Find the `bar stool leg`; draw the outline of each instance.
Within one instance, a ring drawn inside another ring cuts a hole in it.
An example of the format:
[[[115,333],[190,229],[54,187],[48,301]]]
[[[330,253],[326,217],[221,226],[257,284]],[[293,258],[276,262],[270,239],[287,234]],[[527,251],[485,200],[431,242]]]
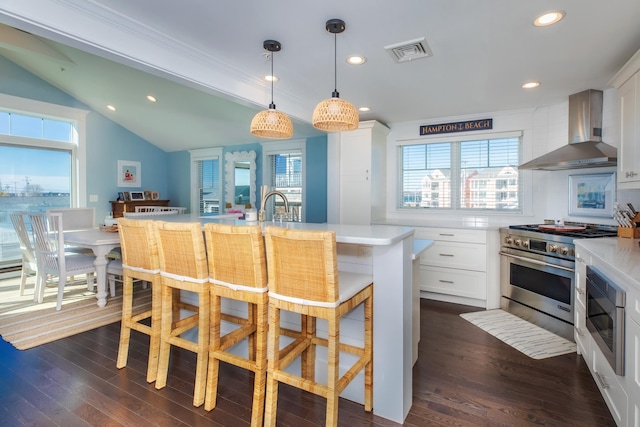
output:
[[[127,363],[129,346],[131,331],[129,324],[132,314],[133,284],[133,279],[128,275],[123,273],[122,322],[120,336],[119,347],[116,366],[119,369],[126,367]]]
[[[278,388],[278,383],[273,374],[274,371],[280,368],[280,364],[278,355],[279,351],[280,333],[280,309],[270,305],[269,310],[269,333],[268,340],[269,356],[267,374],[267,386],[266,391],[265,414],[264,427],[275,427],[276,423]]]
[[[163,315],[161,318],[161,336],[159,350],[157,374],[155,385],[156,389],[161,389],[165,387],[167,380],[170,351],[171,346],[169,342],[171,332],[172,318],[168,315]],[[172,303],[173,291],[170,287],[163,286],[161,291],[163,312],[168,313],[173,311]]]
[[[205,403],[205,410],[209,411],[215,408],[217,403],[217,392],[219,376],[219,359],[215,357],[213,351],[209,355],[209,366],[207,375],[207,379]],[[212,292],[210,296],[211,300],[210,315],[211,347],[214,351],[220,348],[221,342],[221,298]]]
[[[366,412],[371,412],[373,407],[373,294],[364,301],[364,321],[365,332],[364,336],[365,340],[365,352],[371,355],[370,361],[365,366],[364,373],[365,377],[364,384],[365,391],[364,408]]]
[[[338,416],[338,406],[339,392],[336,388],[339,376],[339,344],[340,332],[339,319],[331,316],[328,320],[328,350],[327,389],[326,426],[337,426]]]
[[[197,407],[202,405],[205,401],[207,378],[207,368],[209,356],[209,341],[210,303],[209,290],[208,286],[202,286],[203,289],[198,292],[199,296],[198,321],[198,342],[196,348],[197,359],[196,366],[196,373],[194,395],[193,405]]]
[[[151,283],[152,302],[151,325],[149,355],[147,374],[147,382],[150,383],[156,381],[158,366],[159,355],[161,336],[161,332],[162,302],[161,287],[160,283]]]
[[[256,365],[255,370],[254,387],[252,411],[252,418],[251,427],[261,427],[263,424],[265,405],[265,392],[267,372],[267,333],[268,305],[266,302],[262,304],[258,304],[254,311],[254,322],[257,326],[254,342],[255,346],[255,357]]]

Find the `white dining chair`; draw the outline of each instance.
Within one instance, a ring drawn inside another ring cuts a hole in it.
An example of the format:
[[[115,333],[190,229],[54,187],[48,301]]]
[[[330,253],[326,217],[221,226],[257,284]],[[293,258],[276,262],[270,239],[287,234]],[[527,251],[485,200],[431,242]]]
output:
[[[56,310],[61,310],[64,290],[68,277],[82,274],[86,274],[88,284],[92,287],[96,269],[94,265],[95,257],[81,254],[67,254],[65,250],[62,220],[62,213],[53,213],[49,214],[29,214],[35,245],[37,266],[39,273],[39,278],[37,302],[42,303],[44,296],[45,284],[49,275],[58,277],[58,286]]]
[[[35,248],[25,221],[26,212],[11,212],[10,218],[17,236],[22,256],[22,265],[21,280],[19,290],[20,296],[24,295],[27,278],[35,275],[34,294],[34,302],[37,298],[37,288],[39,281]]]
[[[51,208],[47,209],[47,214],[58,213],[62,214],[62,229],[67,231],[91,229],[96,227],[95,220],[95,208],[91,207],[92,208]]]

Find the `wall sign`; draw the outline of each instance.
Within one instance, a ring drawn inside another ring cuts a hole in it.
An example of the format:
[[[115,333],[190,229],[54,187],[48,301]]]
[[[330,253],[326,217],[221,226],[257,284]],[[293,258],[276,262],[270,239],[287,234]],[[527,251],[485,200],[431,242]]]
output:
[[[424,125],[420,126],[419,132],[421,136],[448,133],[483,130],[492,129],[493,119],[482,119],[478,120],[456,122],[441,124]]]

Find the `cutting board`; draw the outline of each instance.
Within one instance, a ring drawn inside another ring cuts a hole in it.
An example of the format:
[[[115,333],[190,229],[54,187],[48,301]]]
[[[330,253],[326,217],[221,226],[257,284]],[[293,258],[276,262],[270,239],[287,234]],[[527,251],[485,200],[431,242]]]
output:
[[[584,231],[586,228],[586,226],[580,226],[566,225],[562,226],[551,224],[546,224],[542,225],[539,225],[538,229],[542,230],[559,231],[569,232],[573,232]]]

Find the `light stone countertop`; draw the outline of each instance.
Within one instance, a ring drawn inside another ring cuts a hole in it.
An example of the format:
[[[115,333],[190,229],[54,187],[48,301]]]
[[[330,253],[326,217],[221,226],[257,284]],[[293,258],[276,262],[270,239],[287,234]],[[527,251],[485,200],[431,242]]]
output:
[[[638,239],[612,237],[610,238],[580,239],[573,240],[578,248],[582,247],[592,253],[594,257],[605,263],[618,272],[624,279],[638,290],[640,290],[640,240]]]

